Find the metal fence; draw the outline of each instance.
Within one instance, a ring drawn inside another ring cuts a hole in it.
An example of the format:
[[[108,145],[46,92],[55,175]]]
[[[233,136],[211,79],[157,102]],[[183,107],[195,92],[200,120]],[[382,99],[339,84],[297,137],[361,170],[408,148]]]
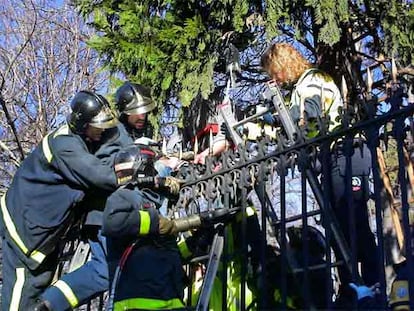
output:
[[[414,107],[403,103],[402,97],[389,99],[393,108],[386,114],[376,115],[371,102],[364,102],[366,115],[362,118],[346,110],[342,115],[342,129],[324,135],[325,121],[318,123],[321,134],[316,138],[289,143],[281,128],[277,140],[266,137],[254,142],[246,142],[216,158],[209,158],[205,166],[190,165],[182,170],[181,177],[186,178],[186,183],[174,208],[176,215],[191,214],[214,209],[240,209],[233,218],[228,219],[225,226],[216,227],[213,235],[222,238],[223,247],[214,254],[196,259],[190,264],[193,278],[187,291],[188,304],[203,310],[207,309],[204,295],[209,296],[210,307],[220,305],[220,310],[272,310],[276,308],[309,309],[353,309],[366,302],[371,308],[385,309],[406,304],[408,309],[414,309],[413,280],[412,235],[409,214],[413,183],[410,153],[412,149],[412,116]],[[396,141],[398,180],[398,186],[390,190],[387,170],[383,166],[384,147],[391,138]],[[375,296],[360,300],[350,284],[371,286]],[[221,263],[213,269],[214,283],[195,286],[200,279],[208,280],[209,264],[215,264],[213,256],[220,257]],[[250,206],[254,207],[256,214],[250,215]],[[255,222],[255,218],[259,224],[259,231]]]
[[[178,177],[186,179],[178,200],[169,211],[176,217],[212,210],[224,209],[232,211],[230,217],[224,218],[222,224],[197,230],[199,251],[185,264],[189,279],[185,294],[189,309],[204,310],[346,309],[365,308],[360,304],[368,302],[367,309],[391,309],[399,306],[414,310],[412,240],[410,210],[413,195],[414,179],[411,157],[413,149],[414,126],[412,118],[414,106],[403,100],[400,93],[395,92],[387,100],[391,107],[390,111],[382,115],[376,115],[378,104],[373,98],[353,106],[349,105],[342,113],[342,129],[327,133],[327,120],[323,118],[318,123],[320,133],[316,138],[306,139],[306,127],[294,143],[290,140],[282,127],[276,129],[278,139],[271,139],[265,135],[256,141],[245,141],[236,148],[223,153],[218,157],[208,157],[206,165],[189,164],[181,168]],[[393,168],[384,166],[384,154],[391,140],[395,143],[395,163]],[[374,295],[360,300],[349,284],[370,286]],[[106,300],[104,295],[80,310],[103,310]],[[389,180],[390,171],[395,171],[397,178],[394,183]],[[75,250],[72,244],[66,251],[70,258]]]

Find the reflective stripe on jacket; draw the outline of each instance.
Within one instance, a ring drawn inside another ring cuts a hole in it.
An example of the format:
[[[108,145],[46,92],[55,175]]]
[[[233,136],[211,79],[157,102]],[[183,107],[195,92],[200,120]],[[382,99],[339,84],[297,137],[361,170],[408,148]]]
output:
[[[58,240],[67,231],[73,217],[74,206],[84,197],[85,191],[93,190],[96,195],[100,195],[100,191],[113,191],[117,188],[116,177],[111,166],[102,164],[100,160],[90,153],[87,146],[81,137],[70,132],[69,128],[65,125],[44,137],[42,141],[25,159],[17,171],[3,201],[2,208],[2,220],[9,236],[19,251],[27,257],[29,269],[36,269],[46,256],[54,250]]]

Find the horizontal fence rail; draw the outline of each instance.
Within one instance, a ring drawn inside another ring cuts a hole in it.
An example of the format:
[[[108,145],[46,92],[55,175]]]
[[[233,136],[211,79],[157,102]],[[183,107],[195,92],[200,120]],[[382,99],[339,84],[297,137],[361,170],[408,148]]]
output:
[[[186,181],[173,208],[176,217],[218,209],[237,209],[236,216],[226,222],[224,228],[218,228],[214,233],[224,237],[224,250],[221,256],[222,264],[215,275],[217,282],[228,285],[221,287],[221,310],[232,309],[229,299],[237,302],[236,310],[281,308],[310,309],[356,308],[361,302],[350,284],[369,287],[375,295],[368,303],[379,309],[386,309],[395,304],[395,279],[402,278],[409,293],[400,300],[414,310],[411,224],[409,218],[410,201],[412,195],[409,174],[411,159],[407,156],[413,147],[408,119],[414,113],[414,106],[409,105],[383,115],[356,122],[349,127],[294,144],[288,144],[281,129],[278,141],[266,137],[254,142],[247,141],[217,157],[208,158],[205,165],[189,165],[183,168],[178,176]],[[384,185],[385,172],[379,166],[387,141],[392,139],[396,141],[399,193],[392,203]],[[252,230],[254,224],[248,211],[251,205],[256,211],[254,217],[260,225],[258,230]],[[192,262],[197,267],[202,266],[208,270],[206,257],[200,261]],[[397,265],[403,266],[405,272],[397,275]],[[200,288],[191,288],[192,292],[203,292]],[[397,218],[387,215],[398,212]]]
[[[179,198],[168,208],[171,217],[180,217],[210,211],[225,209],[232,212],[220,224],[199,229],[192,235],[200,238],[197,250],[184,264],[190,280],[185,292],[185,301],[189,309],[203,310],[348,309],[364,308],[391,309],[400,304],[414,310],[412,241],[410,205],[413,201],[413,175],[410,155],[413,151],[413,105],[401,106],[383,115],[372,115],[364,120],[357,120],[345,112],[342,116],[342,129],[326,133],[327,124],[324,120],[319,124],[320,135],[312,139],[299,139],[293,143],[287,137],[282,127],[277,129],[277,140],[265,136],[253,142],[246,141],[216,157],[207,157],[205,165],[188,164],[181,167],[177,176],[185,181],[180,191]],[[389,190],[389,171],[384,165],[384,154],[391,139],[395,147],[395,185]],[[66,273],[69,259],[73,263],[76,244],[67,244],[71,246],[63,250],[61,273]],[[96,300],[78,309],[82,310],[104,310],[107,295],[102,295]],[[351,283],[363,290],[364,284],[374,296],[359,300]]]

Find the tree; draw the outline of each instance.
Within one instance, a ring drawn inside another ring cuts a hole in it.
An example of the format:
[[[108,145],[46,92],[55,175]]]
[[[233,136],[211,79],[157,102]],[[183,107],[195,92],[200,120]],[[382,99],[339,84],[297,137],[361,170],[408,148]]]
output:
[[[283,40],[292,42],[300,47],[309,58],[333,76],[339,85],[343,75],[347,82],[351,104],[365,90],[364,73],[368,66],[386,68],[391,57],[397,58],[401,72],[412,72],[414,34],[413,19],[414,9],[411,1],[389,0],[364,1],[330,0],[319,1],[307,0],[286,1],[282,0],[255,1],[239,0],[215,1],[190,1],[174,0],[162,1],[104,0],[92,2],[85,0],[76,0],[83,15],[91,18],[97,33],[88,43],[105,57],[107,65],[114,71],[121,71],[129,79],[151,86],[159,107],[169,107],[168,99],[177,98],[184,108],[184,116],[189,111],[198,109],[212,95],[219,93],[224,84],[225,64],[223,54],[226,41],[230,38],[241,53],[242,71],[240,76],[242,88],[264,81],[257,62],[265,46],[272,40]],[[382,73],[378,73],[376,87],[383,87]],[[187,109],[191,103],[193,109]]]
[[[41,139],[49,131],[63,122],[68,111],[68,99],[77,91],[81,89],[92,89],[103,90],[107,83],[107,75],[100,71],[100,63],[96,53],[85,45],[85,41],[91,36],[91,29],[86,26],[82,19],[68,3],[59,3],[49,0],[23,0],[10,2],[2,1],[0,12],[0,98],[1,102],[0,121],[0,146],[2,150],[0,158],[1,163],[0,178],[1,182],[0,189],[1,193],[5,190],[16,168],[25,156]]]
[[[76,1],[85,17],[91,16],[95,27],[98,32],[94,38],[89,41],[90,45],[106,57],[107,64],[113,71],[121,71],[131,80],[151,86],[160,108],[172,98],[177,98],[184,107],[188,107],[195,98],[206,99],[214,90],[214,75],[218,67],[223,67],[220,57],[223,46],[223,35],[231,31],[242,33],[247,29],[245,18],[252,12],[261,11],[261,1],[255,3],[243,0],[221,1],[101,1],[92,3],[88,1]],[[240,37],[239,46],[245,48],[252,37],[248,34]]]

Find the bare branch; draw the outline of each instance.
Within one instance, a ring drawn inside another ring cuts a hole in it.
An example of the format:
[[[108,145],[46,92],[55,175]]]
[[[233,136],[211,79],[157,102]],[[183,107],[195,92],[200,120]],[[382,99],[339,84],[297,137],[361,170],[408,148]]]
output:
[[[53,0],[17,0],[15,1],[1,1],[0,6],[0,70],[3,88],[1,89],[0,132],[1,150],[9,150],[2,153],[0,169],[0,179],[6,186],[16,168],[14,160],[22,158],[22,154],[30,152],[40,141],[44,135],[64,122],[69,111],[68,101],[78,90],[85,89],[106,90],[109,82],[108,73],[101,71],[101,63],[96,53],[86,45],[85,40],[95,31],[89,27],[70,4],[70,0],[66,0],[57,2]]]
[[[20,163],[19,159],[17,159],[8,147],[0,140],[0,148],[4,150],[9,156],[13,162],[16,166],[17,168],[20,164]]]

